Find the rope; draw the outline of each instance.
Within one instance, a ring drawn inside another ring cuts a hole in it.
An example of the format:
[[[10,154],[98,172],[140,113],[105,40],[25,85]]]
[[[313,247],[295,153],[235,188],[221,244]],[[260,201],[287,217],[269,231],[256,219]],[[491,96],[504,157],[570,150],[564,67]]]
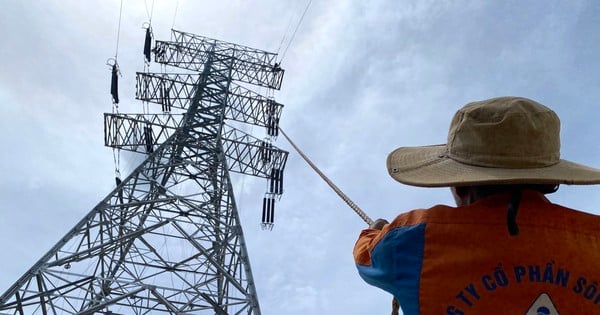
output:
[[[312,2],[312,0],[310,0],[307,5],[300,19],[297,24],[295,29],[283,53],[282,54],[280,61],[280,65],[281,64],[285,56],[288,49],[293,41],[298,30],[305,16],[305,15],[309,8]]]
[[[321,172],[318,168],[295,144],[279,126],[280,131],[286,139],[299,154],[321,177],[325,181],[346,203],[360,217],[369,225],[373,225],[373,220],[361,209],[346,195],[325,175]],[[398,300],[394,297],[392,301],[392,315],[399,315],[399,311],[400,305]]]
[[[373,224],[373,220],[361,209],[346,195],[325,175],[318,168],[295,144],[280,127],[279,129],[286,139],[305,161],[310,165],[313,170],[317,172],[320,176],[344,201],[360,218],[369,225]]]

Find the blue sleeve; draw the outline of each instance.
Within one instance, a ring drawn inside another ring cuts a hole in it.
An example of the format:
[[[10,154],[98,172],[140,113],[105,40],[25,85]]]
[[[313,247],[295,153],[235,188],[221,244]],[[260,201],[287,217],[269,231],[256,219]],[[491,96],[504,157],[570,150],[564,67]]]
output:
[[[357,264],[358,271],[360,275],[367,283],[380,288],[394,295],[398,299],[405,315],[419,314],[419,282],[421,271],[424,249],[424,241],[425,223],[415,225],[398,227],[391,230],[375,245],[371,251],[371,266]]]

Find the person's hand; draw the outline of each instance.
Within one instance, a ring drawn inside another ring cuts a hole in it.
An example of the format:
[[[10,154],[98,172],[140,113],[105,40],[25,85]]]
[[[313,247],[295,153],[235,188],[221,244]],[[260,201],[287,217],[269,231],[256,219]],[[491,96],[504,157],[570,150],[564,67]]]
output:
[[[379,218],[380,219],[375,220],[369,227],[370,229],[374,229],[381,230],[384,226],[385,225],[390,223],[387,220]]]

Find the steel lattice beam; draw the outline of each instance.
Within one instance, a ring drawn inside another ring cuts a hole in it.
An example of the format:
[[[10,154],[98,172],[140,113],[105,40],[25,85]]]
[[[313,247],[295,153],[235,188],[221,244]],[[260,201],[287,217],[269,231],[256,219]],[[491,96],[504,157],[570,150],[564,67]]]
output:
[[[170,112],[172,108],[187,110],[193,90],[198,79],[198,75],[194,74],[138,73],[136,77],[136,98],[140,100],[154,103],[161,104],[164,112]],[[243,122],[264,127],[268,127],[271,120],[279,120],[283,106],[275,101],[234,83],[231,83],[230,87],[228,104],[225,113],[227,119]]]
[[[147,114],[137,114],[132,116],[125,114],[105,114],[105,145],[111,147],[139,153],[148,153],[148,146],[155,147],[163,143],[176,132],[183,115]],[[273,168],[280,170],[284,169],[287,160],[288,152],[271,145],[263,140],[254,137],[230,126],[222,135],[221,139],[229,171],[265,178],[269,178]],[[151,136],[147,137],[149,132]]]
[[[231,70],[231,79],[256,85],[277,89],[281,87],[284,71],[279,66],[276,61],[276,54],[244,46],[221,41],[189,33],[172,30],[174,41],[156,41],[155,54],[155,61],[161,63],[193,71],[202,71],[207,59],[211,53],[222,58],[232,58]]]

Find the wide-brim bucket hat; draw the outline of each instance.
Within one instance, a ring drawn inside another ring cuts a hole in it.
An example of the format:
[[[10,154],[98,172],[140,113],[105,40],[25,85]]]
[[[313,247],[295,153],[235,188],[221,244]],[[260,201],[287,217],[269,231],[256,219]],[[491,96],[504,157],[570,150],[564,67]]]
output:
[[[560,159],[560,122],[558,116],[550,109],[530,99],[519,97],[501,97],[467,104],[455,114],[450,126],[447,144],[416,147],[401,147],[390,153],[387,159],[388,172],[395,180],[408,185],[427,187],[440,187],[486,185],[531,184],[600,184],[600,169],[594,168]]]

